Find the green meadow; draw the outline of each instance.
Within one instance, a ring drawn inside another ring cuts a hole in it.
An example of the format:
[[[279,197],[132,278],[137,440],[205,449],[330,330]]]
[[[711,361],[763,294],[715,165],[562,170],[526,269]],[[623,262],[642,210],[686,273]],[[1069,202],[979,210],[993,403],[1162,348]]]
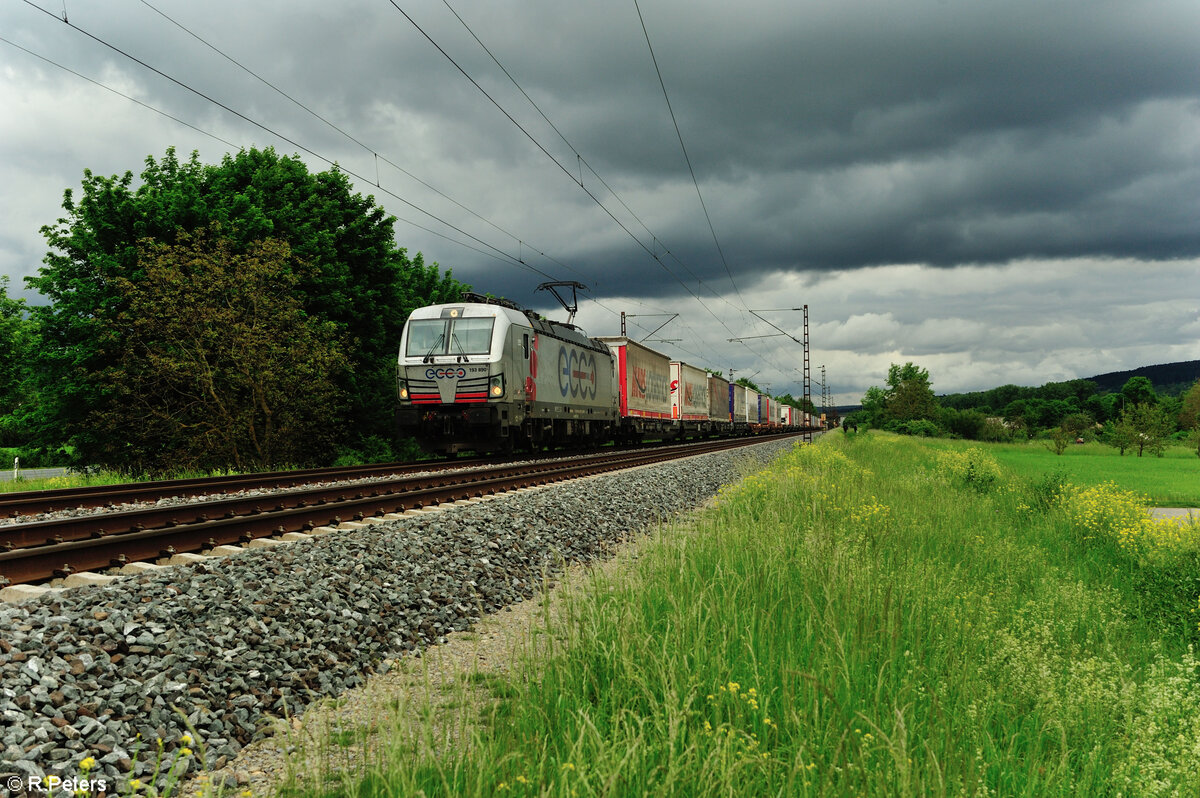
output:
[[[1193,447],[1178,445],[1168,447],[1162,458],[1149,455],[1141,457],[1129,451],[1122,457],[1116,448],[1095,442],[1070,446],[1060,457],[1049,450],[1043,442],[1031,442],[1023,444],[988,444],[987,451],[1020,478],[1035,479],[1049,474],[1060,473],[1067,479],[1078,484],[1095,484],[1110,481],[1145,497],[1151,506],[1180,507],[1200,507],[1200,458]]]
[[[715,505],[643,542],[628,566],[569,595],[561,617],[547,613],[535,653],[507,676],[486,678],[493,700],[463,703],[450,746],[412,745],[429,713],[403,712],[392,721],[406,729],[343,773],[302,773],[283,789],[287,795],[604,796],[1161,796],[1200,794],[1200,685],[1197,681],[1197,529],[1155,525],[1127,490],[1071,484],[1052,469],[1010,467],[999,450],[878,434],[836,435],[796,449],[721,493]]]

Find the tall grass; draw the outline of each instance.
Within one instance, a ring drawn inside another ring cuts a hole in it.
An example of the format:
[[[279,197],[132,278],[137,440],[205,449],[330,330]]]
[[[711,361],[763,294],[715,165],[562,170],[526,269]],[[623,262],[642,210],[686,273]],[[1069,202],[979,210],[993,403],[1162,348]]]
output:
[[[981,449],[946,453],[911,439],[866,435],[798,447],[771,467],[722,492],[715,506],[685,529],[669,530],[647,546],[625,577],[597,581],[553,629],[547,644],[504,687],[506,697],[467,728],[469,743],[433,756],[423,749],[398,745],[368,774],[328,792],[353,795],[854,795],[1168,795],[1200,792],[1200,690],[1195,659],[1181,628],[1137,602],[1140,562],[1116,541],[1079,532],[1058,492],[1016,481]]]
[[[92,474],[69,473],[58,476],[33,478],[22,477],[15,480],[8,479],[0,481],[0,493],[19,492],[65,488],[102,486],[120,484],[130,481],[127,477],[111,472],[101,472]]]

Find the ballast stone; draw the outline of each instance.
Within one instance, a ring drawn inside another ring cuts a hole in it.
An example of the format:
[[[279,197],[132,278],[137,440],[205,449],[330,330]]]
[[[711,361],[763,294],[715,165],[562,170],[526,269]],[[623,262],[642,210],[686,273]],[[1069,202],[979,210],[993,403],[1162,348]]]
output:
[[[0,683],[14,694],[0,693],[5,721],[0,771],[13,770],[15,760],[31,762],[45,775],[71,775],[85,756],[93,756],[104,775],[118,783],[134,775],[148,781],[160,736],[167,761],[181,752],[183,732],[201,736],[209,767],[264,733],[264,719],[298,714],[309,703],[358,685],[387,658],[443,640],[449,631],[469,628],[480,616],[534,596],[542,577],[555,574],[563,561],[584,562],[604,557],[617,545],[675,511],[698,504],[746,470],[736,463],[752,455],[725,453],[659,466],[651,480],[645,470],[553,486],[434,513],[405,514],[404,519],[318,537],[307,544],[240,551],[239,557],[213,556],[189,568],[148,569],[99,591],[47,594],[16,607],[0,607]],[[755,446],[759,459],[789,444]],[[194,747],[186,766],[199,768]]]

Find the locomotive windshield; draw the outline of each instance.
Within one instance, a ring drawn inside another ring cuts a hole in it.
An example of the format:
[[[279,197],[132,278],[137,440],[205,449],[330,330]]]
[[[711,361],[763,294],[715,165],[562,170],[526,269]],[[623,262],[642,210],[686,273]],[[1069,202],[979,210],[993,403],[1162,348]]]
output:
[[[452,354],[470,355],[489,354],[494,318],[480,318],[410,320],[406,356],[415,357]]]

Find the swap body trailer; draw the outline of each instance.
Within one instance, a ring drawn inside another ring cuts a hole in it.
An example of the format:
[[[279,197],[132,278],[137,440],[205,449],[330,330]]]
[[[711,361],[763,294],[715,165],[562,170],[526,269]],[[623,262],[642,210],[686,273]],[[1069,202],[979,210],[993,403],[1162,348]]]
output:
[[[677,420],[680,437],[698,434],[706,434],[710,429],[707,374],[704,370],[679,361],[670,361],[672,417]]]
[[[710,430],[722,435],[731,432],[733,428],[732,419],[731,386],[729,382],[721,377],[709,374],[708,379],[708,401]]]
[[[619,440],[636,441],[648,436],[655,437],[677,434],[678,427],[672,416],[671,377],[671,362],[669,357],[624,336],[597,338],[612,351],[615,363],[618,401],[619,423],[615,437]]]

